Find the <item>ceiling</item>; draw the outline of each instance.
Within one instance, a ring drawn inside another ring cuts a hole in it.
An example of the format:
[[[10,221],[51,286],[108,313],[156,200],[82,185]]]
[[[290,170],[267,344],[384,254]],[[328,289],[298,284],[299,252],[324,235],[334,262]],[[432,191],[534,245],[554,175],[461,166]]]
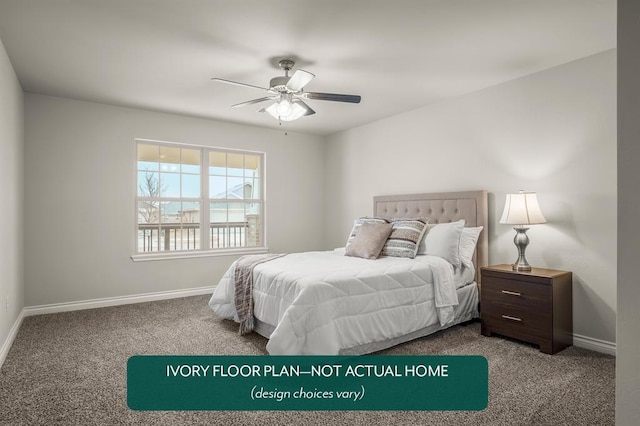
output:
[[[229,105],[264,96],[260,90],[212,82],[213,76],[265,87],[273,76],[282,75],[276,60],[293,57],[299,67],[314,73],[317,77],[304,89],[311,91],[362,95],[360,105],[313,100],[307,102],[318,113],[281,126],[289,130],[324,135],[384,118],[450,97],[458,96],[616,47],[616,0],[192,0],[0,0],[0,36],[24,91],[276,128],[280,124],[268,115],[256,112],[263,104],[231,109]]]

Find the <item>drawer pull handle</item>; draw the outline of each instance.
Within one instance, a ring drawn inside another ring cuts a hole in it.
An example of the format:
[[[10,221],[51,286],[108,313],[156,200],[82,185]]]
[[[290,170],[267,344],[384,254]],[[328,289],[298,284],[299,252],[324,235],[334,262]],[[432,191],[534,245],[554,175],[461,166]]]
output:
[[[510,295],[519,296],[521,296],[521,293],[517,292],[510,291],[506,290],[502,290],[502,293]]]
[[[506,315],[502,315],[502,318],[510,320],[515,321],[521,322],[522,320],[523,319],[511,316]]]

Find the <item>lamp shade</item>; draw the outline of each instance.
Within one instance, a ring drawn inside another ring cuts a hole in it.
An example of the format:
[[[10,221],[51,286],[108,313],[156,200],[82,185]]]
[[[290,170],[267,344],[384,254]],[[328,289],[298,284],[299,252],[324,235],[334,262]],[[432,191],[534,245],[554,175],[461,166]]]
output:
[[[541,224],[547,222],[540,209],[537,198],[536,193],[519,191],[519,193],[511,194],[507,194],[504,210],[499,223],[506,224],[520,225]]]

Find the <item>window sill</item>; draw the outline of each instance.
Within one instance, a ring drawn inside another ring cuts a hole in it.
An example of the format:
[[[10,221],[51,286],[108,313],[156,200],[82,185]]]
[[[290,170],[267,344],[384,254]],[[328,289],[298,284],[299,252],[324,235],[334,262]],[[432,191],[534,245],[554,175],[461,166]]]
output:
[[[135,262],[183,259],[209,257],[232,256],[251,254],[259,254],[268,253],[268,247],[258,247],[256,248],[247,248],[235,249],[215,250],[182,252],[165,252],[159,253],[137,254],[130,256],[131,260]]]

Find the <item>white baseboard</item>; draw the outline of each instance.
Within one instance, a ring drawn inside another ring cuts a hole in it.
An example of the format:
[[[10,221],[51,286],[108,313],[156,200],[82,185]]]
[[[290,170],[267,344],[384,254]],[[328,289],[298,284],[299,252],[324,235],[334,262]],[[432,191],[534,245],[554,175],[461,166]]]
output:
[[[595,351],[611,355],[616,356],[616,344],[611,342],[593,338],[573,333],[573,344],[578,347]]]
[[[15,339],[23,319],[25,315],[25,310],[23,309],[18,316],[15,321],[0,349],[0,368],[1,368]]]
[[[23,311],[25,316],[29,316],[65,312],[88,309],[115,306],[138,303],[177,298],[208,294],[212,294],[215,287],[203,287],[179,290],[166,291],[134,295],[113,297],[62,303],[25,307]]]
[[[24,318],[29,316],[73,311],[138,303],[177,298],[208,294],[212,294],[215,287],[204,287],[142,294],[125,296],[95,299],[82,301],[52,304],[27,307],[23,308],[2,345],[0,349],[0,367],[2,366],[11,347]]]
[[[96,299],[81,301],[25,307],[20,313],[9,333],[5,341],[0,349],[0,367],[1,367],[15,338],[24,317],[36,315],[56,313],[87,309],[122,305],[193,296],[208,294],[212,294],[215,287],[211,286],[179,290],[160,292]],[[573,344],[578,347],[616,356],[616,344],[614,343],[577,334],[573,334]]]

